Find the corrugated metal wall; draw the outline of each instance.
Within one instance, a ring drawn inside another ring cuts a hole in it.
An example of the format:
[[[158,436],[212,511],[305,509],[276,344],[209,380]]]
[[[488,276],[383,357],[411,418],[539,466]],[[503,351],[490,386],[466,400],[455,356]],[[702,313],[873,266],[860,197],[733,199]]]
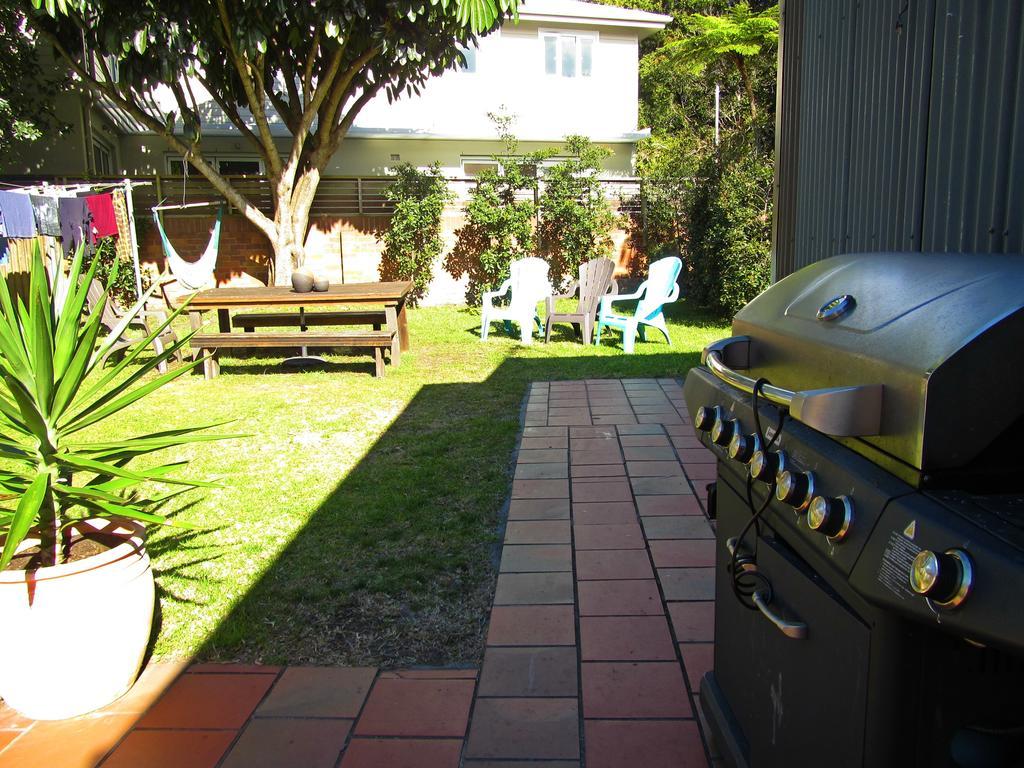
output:
[[[776,280],[809,263],[843,252],[891,250],[1024,252],[1024,2],[1012,0],[784,0],[777,149],[777,197],[773,267]]]

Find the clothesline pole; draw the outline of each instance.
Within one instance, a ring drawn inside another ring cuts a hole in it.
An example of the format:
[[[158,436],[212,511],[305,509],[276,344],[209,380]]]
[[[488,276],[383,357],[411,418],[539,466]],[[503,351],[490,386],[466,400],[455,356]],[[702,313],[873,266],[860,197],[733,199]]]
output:
[[[133,261],[136,290],[138,299],[141,300],[143,294],[142,285],[138,244],[134,211],[133,194],[132,189],[133,185],[131,179],[125,178],[124,181],[125,201],[129,225],[130,240],[131,252]]]

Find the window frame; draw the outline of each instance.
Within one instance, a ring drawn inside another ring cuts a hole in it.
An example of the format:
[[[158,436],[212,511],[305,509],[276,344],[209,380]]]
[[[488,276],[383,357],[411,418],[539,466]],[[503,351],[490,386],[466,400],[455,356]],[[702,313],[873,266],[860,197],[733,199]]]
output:
[[[569,80],[591,80],[594,76],[596,56],[596,49],[600,38],[598,31],[582,31],[567,29],[539,28],[538,37],[541,43],[542,63],[543,76]],[[562,39],[572,38],[575,44],[574,61],[574,71],[572,75],[566,75],[563,68],[564,60],[564,53]],[[548,72],[547,47],[547,38],[553,38],[555,42],[554,72]],[[589,42],[590,53],[590,70],[588,74],[583,73],[584,46],[581,41]]]
[[[264,159],[257,155],[246,153],[236,153],[222,154],[218,153],[203,157],[217,169],[218,173],[222,173],[220,166],[221,162],[256,162],[258,170],[254,173],[248,174],[229,174],[236,176],[266,176]],[[173,176],[180,176],[184,175],[185,162],[183,156],[173,153],[166,153],[165,158],[165,169],[167,174]],[[193,168],[187,175],[199,175],[199,171]],[[175,169],[174,164],[181,164],[181,169]]]
[[[92,140],[92,156],[94,172],[99,175],[108,176],[114,175],[116,164],[115,150],[113,144],[102,138],[93,134],[91,138]],[[107,167],[105,168],[100,168],[98,153],[104,153]]]

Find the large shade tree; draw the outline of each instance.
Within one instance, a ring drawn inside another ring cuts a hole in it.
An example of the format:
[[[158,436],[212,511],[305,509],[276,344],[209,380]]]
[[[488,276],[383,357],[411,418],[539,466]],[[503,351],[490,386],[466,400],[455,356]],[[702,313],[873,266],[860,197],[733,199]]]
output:
[[[516,13],[517,0],[132,0],[25,0],[22,5],[33,27],[50,42],[84,86],[113,102],[177,151],[270,240],[273,247],[275,281],[288,283],[292,269],[302,263],[311,207],[322,173],[362,108],[381,91],[391,98],[419,91],[429,77],[461,62],[460,48],[498,27],[505,17]],[[273,201],[273,217],[264,214],[205,157],[202,139],[203,118],[195,90],[202,86],[264,162]],[[177,108],[164,113],[151,96],[162,86],[172,94]],[[279,118],[292,136],[291,146],[277,144],[271,122]]]

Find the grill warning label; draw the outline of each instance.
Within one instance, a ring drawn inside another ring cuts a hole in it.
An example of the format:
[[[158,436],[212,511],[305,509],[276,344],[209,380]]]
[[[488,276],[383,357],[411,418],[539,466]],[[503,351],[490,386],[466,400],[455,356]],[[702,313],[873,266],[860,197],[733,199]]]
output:
[[[893,531],[890,535],[888,543],[882,557],[877,576],[879,582],[898,597],[902,599],[915,597],[909,586],[909,578],[914,558],[922,549],[910,539],[905,532]]]

